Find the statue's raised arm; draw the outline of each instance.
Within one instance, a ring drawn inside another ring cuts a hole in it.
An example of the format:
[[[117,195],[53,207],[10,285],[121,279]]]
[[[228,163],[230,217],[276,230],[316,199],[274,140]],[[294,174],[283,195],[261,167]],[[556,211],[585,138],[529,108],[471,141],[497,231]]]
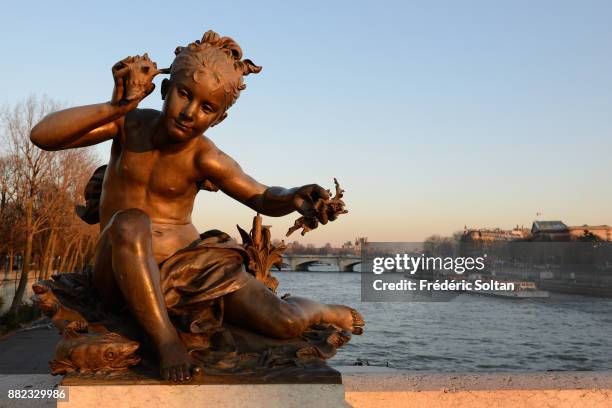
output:
[[[44,118],[32,129],[30,137],[32,142],[37,146],[46,150],[58,150],[88,146],[100,143],[115,138],[120,132],[125,115],[135,109],[141,101],[155,89],[152,78],[160,72],[155,63],[151,61],[146,53],[142,56],[128,57],[113,65],[112,70],[114,85],[112,96],[110,101],[102,103],[75,107],[51,113]]]

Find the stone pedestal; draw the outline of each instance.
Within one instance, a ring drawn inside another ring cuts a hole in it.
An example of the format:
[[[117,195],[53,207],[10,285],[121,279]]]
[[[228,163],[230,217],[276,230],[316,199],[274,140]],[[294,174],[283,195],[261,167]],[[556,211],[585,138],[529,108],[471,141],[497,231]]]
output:
[[[145,408],[159,407],[170,408],[176,407],[185,408],[199,406],[222,407],[284,408],[293,407],[350,407],[344,400],[344,388],[342,384],[253,384],[231,385],[197,384],[195,385],[95,385],[65,386],[68,390],[68,401],[58,402],[56,407],[67,408],[87,408],[116,407]]]
[[[454,408],[461,407],[506,408],[552,406],[559,408],[585,407],[606,408],[612,407],[612,372],[484,373],[455,373],[409,372],[380,367],[336,367],[341,371],[343,384],[201,384],[179,385],[156,382],[111,385],[110,383],[66,384],[68,401],[56,401],[52,399],[8,399],[7,390],[49,390],[58,389],[60,378],[47,375],[0,375],[0,408],[63,407],[140,407],[153,408],[158,406],[187,408],[200,406],[229,407],[326,407],[383,408],[435,407]]]

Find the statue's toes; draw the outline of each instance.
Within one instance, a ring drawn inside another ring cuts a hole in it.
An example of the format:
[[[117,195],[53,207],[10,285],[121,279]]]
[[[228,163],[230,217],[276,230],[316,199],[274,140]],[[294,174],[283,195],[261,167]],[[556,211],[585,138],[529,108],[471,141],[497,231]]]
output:
[[[200,366],[197,365],[192,367],[191,372],[194,377],[196,377],[204,375],[204,369]]]
[[[352,333],[358,335],[364,334],[363,333],[363,326],[365,326],[365,320],[361,314],[357,311],[355,309],[351,309],[352,321],[353,319],[352,328]]]
[[[175,368],[175,377],[177,382],[182,382],[186,380],[186,377],[188,377],[189,367],[186,367],[180,366]]]

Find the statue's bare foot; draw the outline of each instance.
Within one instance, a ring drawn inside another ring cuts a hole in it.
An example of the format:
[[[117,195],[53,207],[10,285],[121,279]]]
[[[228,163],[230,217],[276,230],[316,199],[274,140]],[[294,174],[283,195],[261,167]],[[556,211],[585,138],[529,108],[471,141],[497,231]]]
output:
[[[165,380],[169,380],[177,382],[187,381],[191,379],[192,374],[197,374],[201,372],[201,368],[194,365],[185,347],[179,339],[177,342],[171,343],[161,346],[159,350],[160,358],[160,371],[161,377]]]
[[[327,305],[327,311],[323,313],[323,321],[336,325],[345,330],[352,332],[353,334],[360,335],[363,333],[363,327],[365,323],[363,316],[354,309],[343,305]]]

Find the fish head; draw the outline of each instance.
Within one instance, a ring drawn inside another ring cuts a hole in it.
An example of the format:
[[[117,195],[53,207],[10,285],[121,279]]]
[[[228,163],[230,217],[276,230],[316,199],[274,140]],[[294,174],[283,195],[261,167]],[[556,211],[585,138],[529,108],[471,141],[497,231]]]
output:
[[[122,337],[122,342],[108,342],[103,349],[103,360],[111,367],[115,369],[125,369],[140,362],[141,358],[136,353],[139,348],[139,343]],[[111,333],[112,336],[115,333]]]
[[[102,369],[107,368],[116,369],[125,369],[140,362],[141,358],[136,353],[139,347],[139,343],[129,339],[116,333],[106,333],[102,335],[90,336],[83,336],[70,353],[70,359],[75,362],[78,367],[92,369]]]

